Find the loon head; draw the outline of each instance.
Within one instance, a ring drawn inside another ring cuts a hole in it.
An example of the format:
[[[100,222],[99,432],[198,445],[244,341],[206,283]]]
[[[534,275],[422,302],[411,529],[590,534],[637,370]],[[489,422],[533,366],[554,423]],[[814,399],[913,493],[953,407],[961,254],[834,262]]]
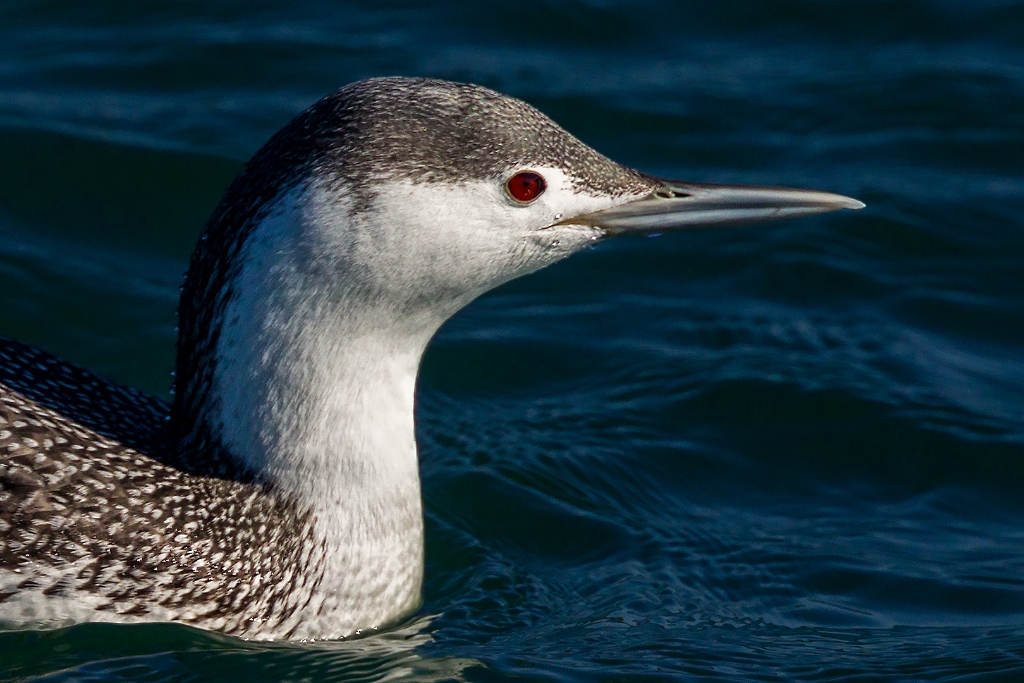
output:
[[[445,320],[485,291],[560,260],[601,239],[631,233],[659,233],[680,228],[753,222],[864,206],[858,201],[833,194],[789,189],[698,184],[657,179],[617,163],[592,150],[527,103],[478,86],[427,79],[381,78],[353,83],[312,105],[271,138],[234,181],[207,225],[191,261],[179,309],[179,353],[172,425],[183,448],[195,448],[197,441],[216,441],[249,469],[275,478],[290,473],[274,472],[271,453],[339,426],[315,422],[341,418],[322,404],[333,401],[342,413],[358,402],[385,401],[350,376],[358,370],[377,375],[370,383],[386,384],[380,373],[405,374],[391,398],[409,413],[416,368],[428,340]],[[373,438],[356,438],[368,450]]]
[[[250,477],[296,505],[311,526],[323,575],[315,614],[303,615],[304,633],[340,635],[400,619],[418,604],[423,572],[423,523],[413,411],[417,369],[429,339],[446,319],[486,290],[565,258],[598,240],[616,235],[748,222],[862,206],[854,200],[820,192],[683,183],[653,178],[613,162],[577,140],[531,106],[481,87],[424,79],[386,78],[356,82],[317,102],[271,138],[234,181],[208,223],[191,260],[180,302],[176,391],[170,424],[172,447],[183,466],[219,476]]]

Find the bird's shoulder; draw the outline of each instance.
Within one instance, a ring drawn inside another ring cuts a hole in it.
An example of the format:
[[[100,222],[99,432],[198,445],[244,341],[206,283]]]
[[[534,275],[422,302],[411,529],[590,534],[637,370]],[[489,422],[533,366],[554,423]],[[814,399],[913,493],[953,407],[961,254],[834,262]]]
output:
[[[73,423],[143,452],[152,452],[162,445],[166,420],[171,408],[167,403],[142,391],[113,382],[43,350],[0,335],[0,386],[42,407],[54,411]]]
[[[239,609],[229,607],[247,583],[238,579],[262,574],[271,595],[286,590],[285,576],[309,562],[310,542],[306,512],[257,483],[196,476],[136,446],[157,444],[164,406],[140,392],[123,393],[123,388],[31,347],[9,342],[0,345],[0,580],[0,602],[30,594],[42,596],[31,605],[34,613],[57,597],[88,596],[98,609],[113,615],[145,617],[159,613],[176,620],[192,614],[198,622],[232,631],[217,620],[238,615]],[[137,427],[151,433],[121,440],[112,435]],[[269,618],[266,604],[255,616]],[[42,395],[42,387],[50,387],[54,393]],[[29,382],[35,382],[33,391],[24,390]]]

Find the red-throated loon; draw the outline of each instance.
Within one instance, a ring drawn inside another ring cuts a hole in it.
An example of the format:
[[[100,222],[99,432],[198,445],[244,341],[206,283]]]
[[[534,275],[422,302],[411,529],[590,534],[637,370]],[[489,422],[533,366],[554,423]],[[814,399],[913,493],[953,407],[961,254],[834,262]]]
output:
[[[664,181],[621,166],[589,148],[526,103],[477,86],[426,79],[384,78],[356,82],[310,106],[270,139],[234,181],[206,226],[189,265],[180,304],[174,405],[112,383],[36,349],[0,338],[0,624],[49,628],[82,621],[177,621],[251,638],[336,638],[393,623],[418,608],[423,574],[423,520],[413,417],[414,388],[420,359],[430,338],[446,319],[490,288],[565,258],[598,240],[617,235],[767,220],[864,206],[856,200],[823,192]]]

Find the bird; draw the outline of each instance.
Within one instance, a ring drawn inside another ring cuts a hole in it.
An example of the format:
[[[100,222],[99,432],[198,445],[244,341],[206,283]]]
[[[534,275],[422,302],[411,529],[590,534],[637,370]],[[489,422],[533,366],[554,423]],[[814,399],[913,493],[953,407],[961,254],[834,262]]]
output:
[[[855,199],[818,191],[673,181],[656,178],[614,162],[581,142],[528,103],[480,86],[426,78],[380,77],[352,83],[314,103],[270,138],[234,179],[200,235],[181,288],[173,397],[169,404],[12,339],[0,338],[0,624],[8,628],[55,628],[83,622],[176,622],[256,640],[342,639],[398,624],[419,608],[424,571],[424,527],[413,410],[418,366],[428,343],[442,323],[483,293],[611,237],[770,220],[865,206]]]

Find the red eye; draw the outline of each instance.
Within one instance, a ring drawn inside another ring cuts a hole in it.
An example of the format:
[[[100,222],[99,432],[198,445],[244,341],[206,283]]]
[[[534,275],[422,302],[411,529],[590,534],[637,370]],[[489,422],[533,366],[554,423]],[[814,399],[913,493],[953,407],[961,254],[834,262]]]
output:
[[[521,202],[531,202],[544,192],[546,184],[542,176],[534,172],[528,171],[522,171],[510,177],[505,185],[510,196]]]

